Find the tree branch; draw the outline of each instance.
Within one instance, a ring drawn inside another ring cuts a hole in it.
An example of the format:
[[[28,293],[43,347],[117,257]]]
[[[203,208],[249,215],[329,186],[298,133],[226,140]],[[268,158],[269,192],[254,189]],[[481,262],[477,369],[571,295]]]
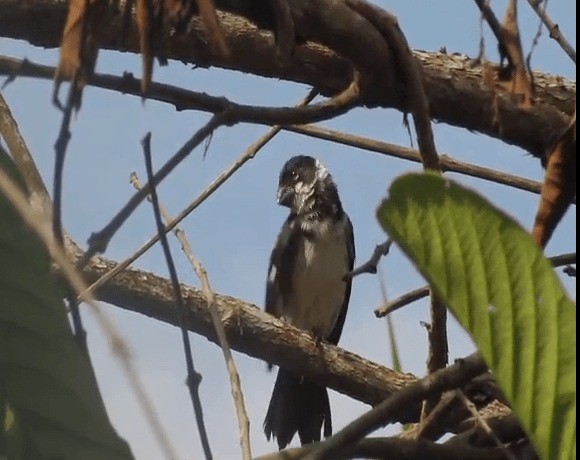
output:
[[[421,161],[420,153],[415,149],[338,131],[315,125],[286,125],[281,128],[276,128],[316,138],[322,139],[371,151],[418,163]],[[148,92],[148,98],[171,104],[175,106],[177,110],[199,110],[215,113],[225,107],[224,98],[213,98],[204,93],[200,93],[165,84],[151,83]],[[539,194],[542,186],[541,182],[535,181],[488,168],[461,161],[443,153],[440,157],[440,164],[443,171],[454,172]],[[21,60],[0,56],[0,74],[51,79],[55,68],[38,64],[25,60]],[[105,74],[94,74],[88,83],[94,86],[141,97],[139,81],[130,74],[126,74],[121,77]]]
[[[389,397],[338,432],[318,445],[309,457],[318,459],[323,458],[332,458],[334,454],[340,452],[342,448],[359,440],[382,426],[397,421],[398,415],[409,404],[413,404],[447,390],[462,386],[478,375],[486,371],[487,367],[481,357],[477,354],[473,354],[444,369],[439,370],[421,379]]]
[[[317,348],[309,334],[267,314],[255,306],[235,298],[216,294],[215,304],[223,323],[230,346],[235,350],[291,370],[298,370],[306,377],[312,378],[339,392],[370,405],[376,404],[395,392],[415,381],[416,377],[411,374],[397,372],[362,358],[354,354],[324,342]],[[95,294],[101,300],[121,308],[140,313],[170,324],[177,325],[178,319],[174,309],[174,300],[169,281],[152,273],[134,269],[126,269],[98,289]],[[217,344],[217,338],[205,297],[201,291],[181,284],[184,301],[189,310],[186,327],[191,331],[202,335]],[[84,270],[85,277],[89,284],[115,268],[116,263],[100,257],[94,257]],[[400,415],[402,423],[418,421],[421,405],[409,405]],[[76,248],[76,258],[81,258],[81,252]]]
[[[483,85],[482,68],[467,57],[437,53],[415,51],[414,55],[421,62],[431,116],[435,120],[490,135],[521,147],[541,158],[567,125],[575,107],[575,83],[561,78],[538,73],[534,74],[538,101],[531,110],[522,109],[517,102],[508,97],[500,97],[495,105],[495,90]],[[325,95],[332,95],[346,87],[352,79],[352,68],[346,60],[323,46],[312,43],[296,46],[290,63],[280,63],[275,58],[276,49],[272,34],[258,29],[248,21],[232,14],[218,12],[225,36],[232,52],[229,59],[215,55],[204,41],[203,27],[199,18],[194,18],[187,34],[177,34],[169,39],[168,58],[205,66],[215,66],[303,83],[313,86]],[[18,0],[0,0],[0,34],[5,37],[26,40],[38,46],[55,47],[59,45],[67,7],[66,0],[31,0],[25,3]],[[379,85],[365,85],[361,92],[361,104],[368,106],[394,107],[400,110],[406,110],[404,102],[397,99],[394,88],[385,80]],[[104,48],[138,53],[139,47],[133,34],[122,43],[123,17],[112,18],[104,34],[102,44]],[[501,118],[501,127],[495,122],[498,111]],[[313,2],[312,8],[322,9],[323,5]],[[354,49],[350,54],[361,51],[352,44]],[[215,4],[220,9],[220,1]]]
[[[419,440],[415,441],[393,437],[381,438],[365,438],[354,445],[345,446],[343,450],[333,455],[333,460],[340,460],[364,458],[371,459],[396,460],[404,459],[409,460],[462,460],[466,459],[475,460],[504,460],[504,455],[499,449],[471,447],[468,442],[458,443],[451,445],[439,444],[426,440]],[[295,460],[307,458],[316,448],[317,444],[310,444],[299,448],[292,448],[279,452],[259,457],[255,460]]]
[[[545,11],[545,8],[541,8],[541,0],[528,0],[528,2],[548,30],[551,38],[556,41],[573,62],[576,63],[576,52],[570,43],[566,39],[560,30],[558,24],[554,23]],[[544,0],[545,3],[548,0]]]

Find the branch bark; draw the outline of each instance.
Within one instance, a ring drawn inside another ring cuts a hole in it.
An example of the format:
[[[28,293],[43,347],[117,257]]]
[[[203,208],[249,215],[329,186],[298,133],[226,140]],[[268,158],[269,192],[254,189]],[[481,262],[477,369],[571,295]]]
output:
[[[222,320],[231,347],[238,351],[289,369],[299,370],[306,377],[315,378],[334,390],[370,405],[376,405],[395,392],[418,380],[411,374],[397,372],[324,342],[317,348],[309,334],[267,314],[254,305],[232,297],[216,294],[215,305]],[[170,324],[178,325],[170,281],[152,273],[134,269],[126,269],[96,291],[96,297],[105,302],[127,310],[131,310]],[[182,294],[189,313],[186,324],[189,330],[204,336],[214,343],[218,341],[206,300],[201,291],[182,285]],[[115,262],[96,256],[84,269],[85,280],[90,284],[115,267]],[[401,412],[401,423],[416,422],[419,418],[421,404],[411,405]],[[76,259],[82,255],[77,252]]]
[[[575,106],[575,83],[556,76],[534,73],[538,101],[532,109],[521,109],[516,101],[506,96],[499,97],[497,113],[494,103],[495,91],[483,85],[482,68],[474,65],[472,60],[464,56],[416,51],[414,55],[423,65],[424,81],[432,119],[486,134],[523,148],[540,158],[567,125]],[[346,59],[322,45],[311,43],[297,46],[289,63],[282,63],[275,59],[276,51],[273,36],[270,32],[261,30],[244,18],[228,13],[218,12],[227,41],[231,46],[231,58],[225,58],[212,52],[205,39],[203,26],[198,18],[193,19],[189,33],[171,37],[168,48],[168,58],[204,66],[215,66],[307,84],[316,87],[323,95],[331,95],[345,88],[352,80],[352,67]],[[0,36],[25,40],[37,46],[54,47],[59,45],[66,14],[66,1],[62,0],[0,0]],[[405,103],[394,96],[396,84],[386,79],[379,85],[366,85],[361,91],[361,104],[368,106],[393,107],[404,111]],[[123,19],[120,15],[110,21],[102,42],[103,48],[121,51],[138,52],[139,48],[135,34],[129,34],[128,40],[122,41]],[[229,0],[229,8],[244,7],[245,0]],[[361,50],[353,46],[348,58],[352,58]],[[225,1],[215,3],[218,8],[223,8]],[[314,1],[310,8],[323,8]],[[252,11],[244,11],[247,16],[252,17]],[[261,20],[254,11],[255,19]]]

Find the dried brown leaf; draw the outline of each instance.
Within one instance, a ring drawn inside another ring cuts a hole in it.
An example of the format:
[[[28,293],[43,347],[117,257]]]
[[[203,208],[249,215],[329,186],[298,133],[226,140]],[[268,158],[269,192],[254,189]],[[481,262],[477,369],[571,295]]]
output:
[[[543,182],[539,207],[537,211],[532,234],[538,245],[545,247],[557,225],[576,196],[576,115],[574,115],[572,122],[555,144],[548,157],[544,182]]]
[[[108,0],[70,0],[68,14],[61,41],[59,63],[55,75],[55,96],[63,80],[71,80],[76,77],[78,93],[73,105],[78,109],[80,106],[81,90],[94,71],[99,48],[99,37],[101,28],[107,24],[105,17],[108,6]]]
[[[532,74],[528,71],[523,54],[517,19],[517,0],[510,0],[505,17],[501,26],[501,41],[499,45],[500,53],[502,60],[506,60],[507,64],[498,70],[499,87],[505,91],[522,96],[522,107],[529,107],[533,104],[534,94]]]

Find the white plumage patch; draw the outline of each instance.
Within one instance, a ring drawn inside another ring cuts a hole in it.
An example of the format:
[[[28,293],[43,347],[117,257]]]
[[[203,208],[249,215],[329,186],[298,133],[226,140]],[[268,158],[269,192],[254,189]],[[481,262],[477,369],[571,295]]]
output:
[[[275,265],[272,265],[269,272],[268,281],[270,283],[274,283],[276,278],[277,273],[277,269]]]
[[[324,338],[328,337],[335,325],[342,307],[347,285],[343,280],[344,275],[348,272],[348,251],[345,241],[345,221],[333,223],[327,221],[321,228],[314,239],[303,239],[298,246],[292,282],[292,296],[284,310],[286,316],[291,323],[300,328],[311,331]]]
[[[318,160],[317,159],[315,164],[316,168],[316,175],[317,179],[321,181],[325,179],[328,175],[328,171],[324,164],[323,164]]]

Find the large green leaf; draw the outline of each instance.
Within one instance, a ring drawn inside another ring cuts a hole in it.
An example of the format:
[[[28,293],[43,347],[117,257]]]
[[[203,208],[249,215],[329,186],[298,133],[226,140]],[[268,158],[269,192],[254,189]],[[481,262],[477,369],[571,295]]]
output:
[[[392,184],[388,198],[383,201],[377,212],[378,219],[386,231],[410,258],[473,338],[543,459],[575,459],[576,405],[576,306],[569,300],[553,268],[540,249],[522,227],[479,195],[436,174],[406,174]]]
[[[86,459],[127,459],[132,457],[129,447],[117,434],[109,422],[88,357],[81,352],[73,339],[62,298],[62,291],[51,275],[49,258],[46,250],[37,237],[28,229],[14,209],[0,192],[0,386],[3,390],[0,411],[14,417],[11,425],[4,423],[1,437],[5,442],[4,448],[10,457],[33,458]],[[10,158],[0,148],[0,168],[23,185]]]

